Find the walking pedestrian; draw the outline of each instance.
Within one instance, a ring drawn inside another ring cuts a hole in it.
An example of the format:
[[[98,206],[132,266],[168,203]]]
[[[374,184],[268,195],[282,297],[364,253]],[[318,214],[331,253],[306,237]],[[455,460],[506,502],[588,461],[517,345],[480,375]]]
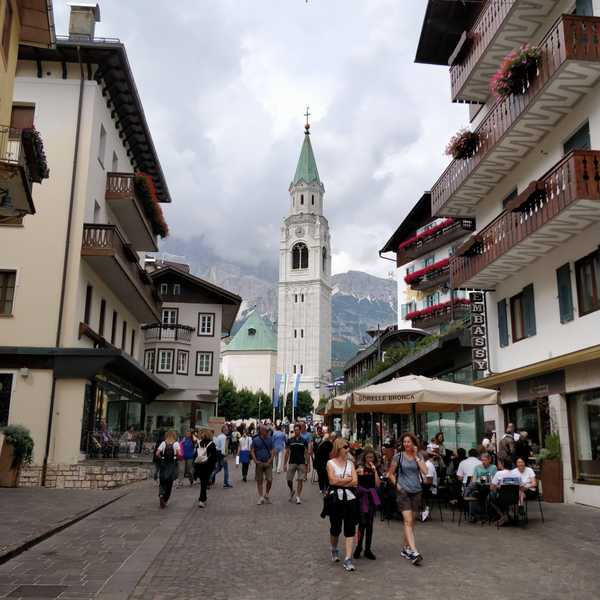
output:
[[[282,430],[281,424],[278,424],[273,434],[273,443],[276,454],[276,467],[277,473],[282,473],[284,467],[286,447],[287,436]]]
[[[247,432],[245,428],[241,435],[238,446],[238,451],[239,462],[242,466],[242,478],[243,482],[247,482],[247,476],[249,468],[251,458],[250,453],[252,443],[252,439]]]
[[[227,437],[228,427],[223,426],[220,433],[214,442],[217,450],[217,460],[211,478],[211,484],[214,485],[218,473],[222,470],[224,471],[224,488],[229,488],[233,487],[229,480],[229,466],[228,466],[226,450],[227,444]]]
[[[314,450],[313,466],[317,472],[319,489],[322,494],[325,494],[328,486],[327,465],[331,453],[333,449],[333,443],[335,439],[335,433],[329,433],[328,428],[323,426],[322,440]]]
[[[345,540],[345,558],[343,564],[345,570],[350,571],[356,570],[352,561],[352,551],[353,541],[356,531],[358,509],[357,504],[356,487],[358,482],[357,475],[354,465],[348,458],[349,450],[349,444],[344,438],[338,438],[333,445],[332,457],[327,464],[327,469],[329,484],[328,493],[325,500],[326,512],[330,519],[330,529],[331,561],[339,562],[338,540],[343,528]]]
[[[258,429],[260,433],[253,438],[251,448],[251,456],[255,463],[255,476],[259,498],[256,504],[260,505],[271,502],[269,496],[272,485],[272,478],[273,464],[275,453],[272,437],[268,435],[268,428],[261,424]],[[266,479],[266,493],[263,494],[263,483]]]
[[[371,549],[372,544],[374,517],[377,510],[381,503],[378,492],[380,486],[379,467],[377,456],[373,448],[366,447],[360,457],[357,470],[358,490],[359,512],[359,536],[357,545],[354,552],[354,559],[360,559],[364,544],[364,557],[371,560],[375,560],[376,558]]]
[[[301,497],[304,481],[309,469],[308,459],[308,450],[309,446],[307,441],[301,434],[301,428],[299,424],[294,424],[294,435],[287,440],[285,455],[285,464],[284,468],[287,474],[287,484],[290,492],[289,501],[292,502],[295,495],[296,504],[301,504]],[[294,490],[294,477],[296,477],[296,490]]]
[[[159,477],[160,465],[160,459],[157,453],[160,445],[164,440],[165,435],[165,431],[161,429],[158,434],[153,451],[152,456],[152,460],[154,465],[154,469],[153,478],[156,483]]]
[[[395,455],[387,475],[388,479],[395,485],[398,508],[402,515],[404,528],[404,545],[400,554],[417,566],[424,559],[416,548],[414,530],[415,515],[421,510],[422,496],[422,478],[427,478],[427,467],[424,460],[418,455],[418,440],[413,433],[404,433],[401,438],[401,451]]]
[[[198,502],[198,506],[203,509],[206,505],[207,499],[207,489],[218,458],[217,448],[213,440],[213,432],[209,429],[203,429],[200,433],[200,439],[196,451],[196,457],[194,461],[194,478],[199,479],[200,483],[200,493]]]
[[[194,482],[194,461],[196,454],[196,450],[198,442],[194,437],[191,430],[186,430],[184,438],[180,444],[182,449],[183,463],[184,468],[182,473],[180,469],[180,482],[182,483],[182,478],[187,478],[192,486]]]
[[[177,477],[177,466],[180,455],[180,447],[177,441],[177,435],[174,431],[170,431],[165,434],[165,439],[158,447],[156,454],[160,461],[159,472],[159,498],[160,508],[165,508],[170,498],[172,490],[173,483]]]

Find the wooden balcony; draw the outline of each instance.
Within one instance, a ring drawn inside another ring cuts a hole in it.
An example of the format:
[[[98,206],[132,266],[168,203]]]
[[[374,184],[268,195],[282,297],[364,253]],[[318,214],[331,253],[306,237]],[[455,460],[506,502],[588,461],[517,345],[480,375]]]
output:
[[[438,216],[471,217],[475,215],[475,206],[496,184],[518,164],[557,123],[600,79],[600,18],[563,15],[550,30],[539,45],[542,55],[539,73],[524,94],[511,96],[498,101],[490,110],[478,128],[480,141],[473,157],[463,160],[453,160],[431,190],[432,213]]]
[[[187,345],[191,343],[192,336],[195,331],[195,327],[177,324],[171,324],[153,323],[142,327],[144,334],[144,338],[145,342],[175,342]]]
[[[529,185],[525,191],[507,205],[507,210],[464,245],[450,263],[453,286],[474,289],[492,289],[501,281],[509,277],[596,222],[600,221],[600,151],[572,151],[543,177]]]
[[[409,243],[404,242],[400,244],[396,253],[397,261],[397,266],[399,267],[419,257],[429,253],[462,237],[475,230],[475,221],[471,219],[450,220],[438,228],[432,228],[413,238]]]
[[[414,290],[423,291],[438,287],[449,281],[450,273],[449,262],[447,258],[437,263],[435,263],[424,269],[419,272],[420,274],[416,277],[412,274],[408,274],[404,281]]]
[[[134,174],[108,172],[106,183],[106,201],[117,218],[124,232],[136,251],[158,251],[156,238],[141,202],[136,196],[134,186]]]
[[[141,323],[159,321],[160,299],[149,276],[140,266],[138,256],[131,245],[127,243],[115,225],[95,224],[84,224],[81,254],[84,259],[120,300]]]
[[[552,12],[563,9],[566,13],[569,8],[564,0],[545,0],[533,2],[529,0],[488,0],[470,31],[463,36],[453,56],[454,60],[450,69],[452,101],[484,103],[490,95],[489,82],[502,60],[509,52],[522,45],[536,39],[544,22]]]
[[[467,302],[455,302],[453,303],[447,302],[437,308],[436,307],[428,314],[411,317],[410,315],[406,315],[412,322],[413,326],[422,329],[426,329],[456,321],[464,321],[469,315],[470,311],[470,307]]]

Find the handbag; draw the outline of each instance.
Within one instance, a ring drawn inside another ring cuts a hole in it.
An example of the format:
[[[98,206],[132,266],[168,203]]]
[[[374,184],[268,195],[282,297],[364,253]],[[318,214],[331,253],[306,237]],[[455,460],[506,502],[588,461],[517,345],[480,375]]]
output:
[[[201,446],[198,447],[196,457],[194,461],[195,464],[205,464],[208,460],[208,451],[207,453],[208,447],[214,442],[210,441],[205,447]]]

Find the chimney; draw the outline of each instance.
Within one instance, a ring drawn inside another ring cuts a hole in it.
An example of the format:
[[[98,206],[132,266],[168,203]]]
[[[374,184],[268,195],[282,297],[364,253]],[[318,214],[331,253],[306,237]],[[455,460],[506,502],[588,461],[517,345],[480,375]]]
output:
[[[76,1],[74,2],[69,2],[70,10],[69,35],[70,39],[79,39],[92,41],[94,38],[95,24],[100,21],[100,5],[94,2]]]

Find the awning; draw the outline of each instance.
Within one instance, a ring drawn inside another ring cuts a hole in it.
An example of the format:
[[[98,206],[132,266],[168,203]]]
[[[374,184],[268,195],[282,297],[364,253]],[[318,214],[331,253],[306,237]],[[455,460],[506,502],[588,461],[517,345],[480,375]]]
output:
[[[324,413],[326,415],[340,414],[344,413],[348,406],[348,400],[350,394],[346,393],[347,394],[342,394],[330,399],[327,403]]]
[[[474,407],[497,404],[497,392],[493,390],[483,389],[473,386],[455,383],[437,379],[433,379],[418,375],[408,375],[380,384],[372,385],[352,393],[347,412],[365,413],[374,412],[390,414],[410,414],[416,407],[416,412],[454,412]]]

